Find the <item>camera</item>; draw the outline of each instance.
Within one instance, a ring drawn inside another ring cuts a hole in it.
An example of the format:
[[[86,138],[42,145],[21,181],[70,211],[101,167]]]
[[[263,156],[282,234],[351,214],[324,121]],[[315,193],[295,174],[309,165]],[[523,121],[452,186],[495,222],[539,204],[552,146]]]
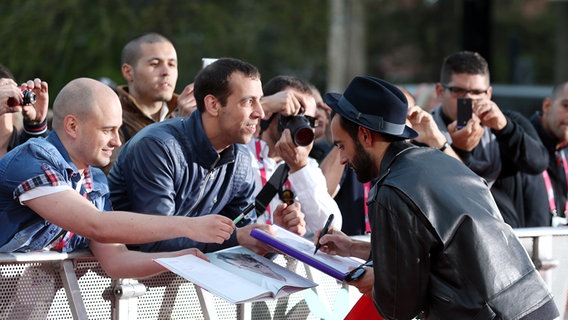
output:
[[[22,90],[23,95],[22,102],[18,102],[18,99],[14,98],[9,98],[7,102],[8,106],[13,106],[22,105],[22,106],[34,104],[36,103],[36,94],[33,92],[29,90],[25,89]]]
[[[306,146],[314,141],[315,135],[313,128],[315,122],[314,118],[306,116],[302,114],[291,116],[280,116],[279,121],[279,129],[282,133],[287,127],[290,131],[294,142],[297,146]]]

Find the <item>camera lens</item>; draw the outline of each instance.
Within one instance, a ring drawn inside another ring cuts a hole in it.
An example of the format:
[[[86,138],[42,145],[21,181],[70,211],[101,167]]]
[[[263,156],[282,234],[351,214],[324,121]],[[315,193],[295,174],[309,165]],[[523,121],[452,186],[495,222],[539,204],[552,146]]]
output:
[[[299,128],[294,132],[292,133],[294,141],[298,146],[306,146],[313,142],[314,140],[314,135],[315,137],[313,130],[310,128]]]
[[[24,90],[22,91],[23,95],[22,105],[26,105],[35,104],[36,100],[36,95],[32,91],[26,90]]]
[[[295,116],[289,117],[289,120],[287,122],[286,127],[290,129],[291,134],[295,144],[299,146],[306,146],[313,142],[315,137],[315,134],[309,123],[308,119],[302,115]]]

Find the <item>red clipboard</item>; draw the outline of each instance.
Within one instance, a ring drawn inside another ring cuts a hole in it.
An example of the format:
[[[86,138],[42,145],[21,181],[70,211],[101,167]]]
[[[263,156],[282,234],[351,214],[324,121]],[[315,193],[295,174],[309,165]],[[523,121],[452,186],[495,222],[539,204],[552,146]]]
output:
[[[345,320],[363,320],[361,319],[370,320],[384,320],[384,318],[380,316],[378,312],[375,307],[373,300],[369,297],[363,294],[360,299],[356,303],[350,311],[345,318]]]

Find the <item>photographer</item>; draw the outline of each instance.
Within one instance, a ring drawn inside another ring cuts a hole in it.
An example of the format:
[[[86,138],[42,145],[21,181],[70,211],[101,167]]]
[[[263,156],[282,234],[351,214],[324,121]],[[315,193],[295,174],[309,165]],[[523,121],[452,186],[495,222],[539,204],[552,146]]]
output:
[[[309,235],[323,226],[329,215],[333,213],[336,218],[332,223],[335,228],[340,229],[342,224],[341,214],[336,203],[327,191],[326,179],[320,169],[317,161],[309,156],[314,143],[314,134],[316,103],[309,83],[302,79],[290,76],[281,75],[270,80],[262,87],[265,95],[262,100],[263,107],[268,105],[277,110],[286,108],[278,106],[278,100],[281,105],[290,104],[301,107],[294,116],[285,116],[280,113],[273,113],[268,120],[261,121],[261,129],[260,138],[254,139],[247,145],[253,157],[252,165],[256,174],[256,195],[280,166],[287,165],[289,169],[289,174],[284,176],[279,184],[278,194],[273,197],[261,218],[268,223],[280,224],[273,212],[276,207],[288,202],[287,209],[302,210],[306,223],[305,228]]]
[[[18,87],[13,76],[6,67],[0,65],[0,157],[4,156],[7,152],[30,138],[46,136],[47,132],[48,91],[48,87],[47,83],[37,78],[26,82]],[[16,125],[17,119],[15,115],[20,112],[23,116],[23,131],[19,132]]]
[[[442,104],[432,111],[433,118],[453,149],[460,157],[464,164],[487,181],[505,221],[513,227],[527,227],[544,225],[548,214],[546,199],[530,191],[535,189],[534,183],[542,183],[538,180],[529,178],[533,175],[539,174],[546,169],[548,162],[546,149],[528,119],[515,111],[503,111],[492,99],[492,90],[488,65],[484,58],[475,52],[462,51],[453,54],[445,58],[441,71],[440,82],[436,84],[436,91]],[[458,112],[458,98],[471,98],[472,108],[472,115],[463,128],[459,129],[457,124]]]

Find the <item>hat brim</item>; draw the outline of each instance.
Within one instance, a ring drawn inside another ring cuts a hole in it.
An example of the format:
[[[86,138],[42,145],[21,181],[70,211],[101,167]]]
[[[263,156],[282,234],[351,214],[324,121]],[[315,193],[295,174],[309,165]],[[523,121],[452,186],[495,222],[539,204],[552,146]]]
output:
[[[400,134],[394,134],[387,132],[382,131],[378,129],[370,127],[357,119],[356,119],[346,112],[338,103],[343,94],[336,93],[326,93],[323,97],[324,102],[334,111],[339,114],[344,118],[350,121],[366,128],[373,131],[395,137],[398,137],[402,139],[413,139],[418,137],[418,133],[411,128],[405,125],[404,131]]]

